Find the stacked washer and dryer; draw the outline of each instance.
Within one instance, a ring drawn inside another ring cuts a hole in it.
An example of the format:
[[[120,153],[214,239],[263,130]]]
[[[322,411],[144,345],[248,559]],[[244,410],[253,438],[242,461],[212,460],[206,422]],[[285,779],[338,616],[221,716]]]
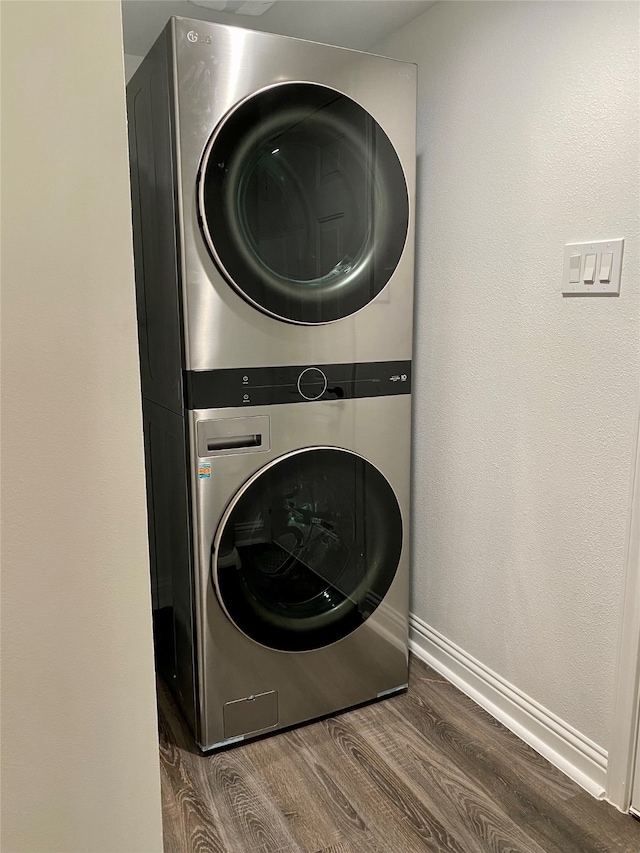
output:
[[[199,21],[173,17],[128,86],[135,254],[157,668],[173,691],[201,749],[207,750],[300,723],[406,688],[408,664],[409,519],[416,67],[365,53]]]

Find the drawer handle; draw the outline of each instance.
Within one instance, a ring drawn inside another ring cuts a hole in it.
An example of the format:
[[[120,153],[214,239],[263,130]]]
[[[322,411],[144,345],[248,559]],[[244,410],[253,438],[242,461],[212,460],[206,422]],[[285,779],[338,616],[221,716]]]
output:
[[[228,449],[233,449],[255,447],[262,445],[262,434],[249,434],[251,435],[229,436],[217,438],[211,438],[207,439],[207,451],[214,451]]]

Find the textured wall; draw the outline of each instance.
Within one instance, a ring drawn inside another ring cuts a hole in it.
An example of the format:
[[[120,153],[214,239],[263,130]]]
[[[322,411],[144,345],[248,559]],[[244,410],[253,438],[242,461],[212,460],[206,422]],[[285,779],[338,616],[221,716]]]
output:
[[[120,17],[119,2],[2,2],[2,255],[3,391],[2,736],[2,850],[8,853],[145,853],[162,850],[159,780],[133,274]]]
[[[415,496],[413,612],[437,630],[606,749],[610,739],[610,719],[639,370],[638,191],[638,3],[449,2],[441,3],[377,46],[376,51],[419,63],[419,164],[415,427]],[[625,236],[626,242],[620,298],[563,298],[560,290],[564,243]]]

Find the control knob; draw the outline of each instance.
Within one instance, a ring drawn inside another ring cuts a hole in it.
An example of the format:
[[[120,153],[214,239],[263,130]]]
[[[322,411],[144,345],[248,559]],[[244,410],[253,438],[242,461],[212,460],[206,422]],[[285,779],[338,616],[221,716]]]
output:
[[[308,400],[316,400],[323,396],[327,388],[327,377],[321,369],[314,367],[309,367],[302,371],[298,378],[297,384],[298,390],[302,397]]]

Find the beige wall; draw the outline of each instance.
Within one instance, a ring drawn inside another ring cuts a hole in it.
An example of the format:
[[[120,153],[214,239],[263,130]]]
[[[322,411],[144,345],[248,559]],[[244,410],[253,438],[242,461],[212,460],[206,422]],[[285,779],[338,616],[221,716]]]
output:
[[[613,686],[624,570],[624,549],[635,438],[639,364],[639,222],[638,3],[610,2],[441,2],[375,49],[419,64],[415,465],[413,613],[435,630],[605,750],[610,748]],[[562,298],[561,283],[564,243],[626,237],[620,298]]]
[[[162,850],[141,427],[137,358],[119,2],[2,2],[2,392],[3,396],[2,735],[2,853],[133,853]]]

